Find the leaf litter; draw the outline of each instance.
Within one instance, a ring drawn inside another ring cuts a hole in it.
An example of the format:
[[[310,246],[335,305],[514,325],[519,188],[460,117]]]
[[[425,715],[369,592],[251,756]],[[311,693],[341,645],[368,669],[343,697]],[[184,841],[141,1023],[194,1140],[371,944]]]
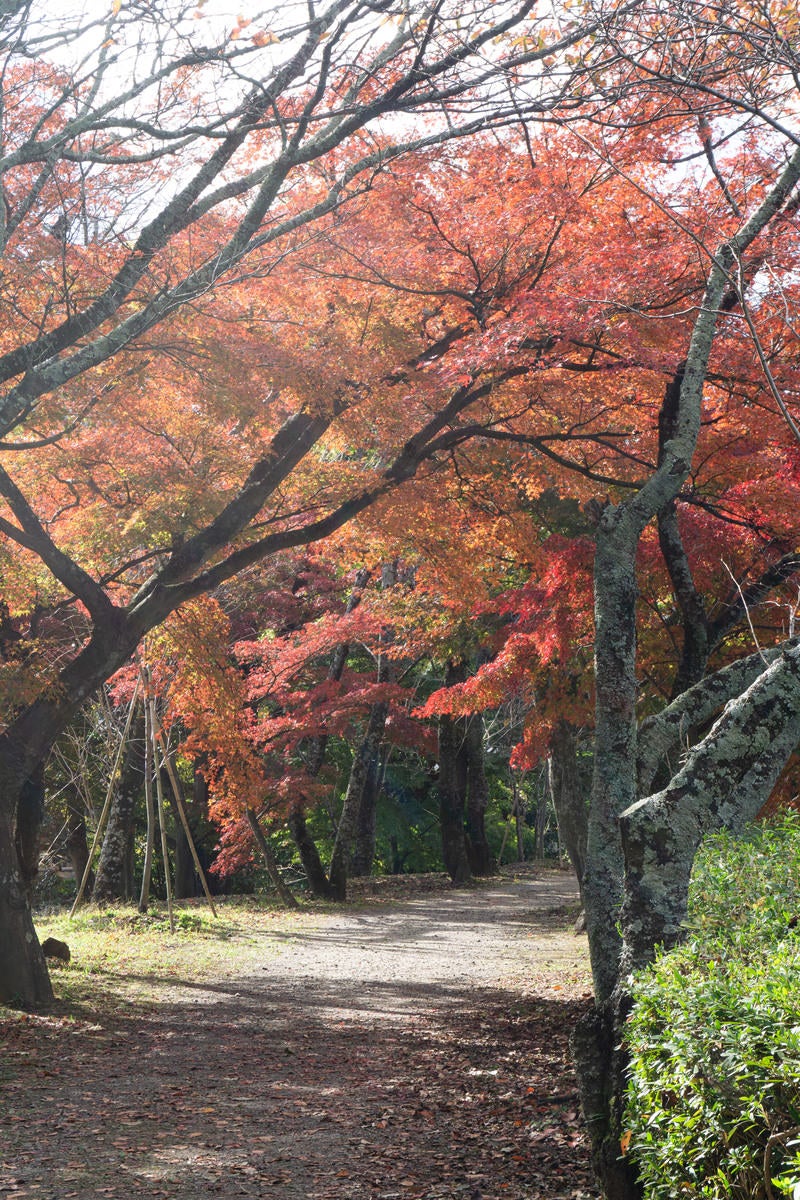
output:
[[[64,1200],[74,1196],[322,1200],[595,1200],[568,1046],[569,1033],[589,1001],[585,941],[572,933],[567,910],[572,885],[563,873],[530,870],[514,880],[494,880],[475,890],[423,889],[416,898],[407,881],[394,901],[383,884],[377,905],[365,896],[354,910],[332,910],[304,928],[292,923],[269,940],[262,970],[224,979],[184,980],[128,1003],[76,1005],[43,1016],[17,1015],[0,1021],[0,1198]]]

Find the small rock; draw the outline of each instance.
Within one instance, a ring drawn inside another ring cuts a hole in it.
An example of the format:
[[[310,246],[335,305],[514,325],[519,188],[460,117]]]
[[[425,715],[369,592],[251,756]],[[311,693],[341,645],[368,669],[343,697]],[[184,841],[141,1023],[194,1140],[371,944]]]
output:
[[[70,961],[71,957],[69,946],[64,942],[48,936],[43,942],[41,948],[45,957],[58,959],[66,963]]]

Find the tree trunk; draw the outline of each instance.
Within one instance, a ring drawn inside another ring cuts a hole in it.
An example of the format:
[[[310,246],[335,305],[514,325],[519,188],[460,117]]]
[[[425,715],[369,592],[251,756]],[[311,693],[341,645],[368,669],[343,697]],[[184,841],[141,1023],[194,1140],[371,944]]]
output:
[[[173,757],[168,771],[165,765],[164,772],[166,778],[162,778],[162,785],[169,794],[173,817],[175,845],[174,860],[174,899],[193,898],[203,892],[196,873],[194,860],[187,835],[180,817],[177,798],[174,793],[174,783],[180,788],[180,797],[192,838],[195,832],[192,819],[193,810],[186,800]]]
[[[92,894],[93,902],[103,904],[116,901],[126,901],[133,898],[133,848],[135,828],[135,806],[144,788],[144,733],[143,716],[136,719],[125,748],[118,782],[113,798]]]
[[[389,839],[391,854],[391,866],[390,873],[393,875],[399,875],[403,874],[405,855],[401,855],[399,849],[399,843],[396,835],[392,834]]]
[[[68,805],[66,849],[77,881],[82,880],[89,858],[89,850],[87,838],[85,815],[83,807],[76,799]],[[87,889],[90,894],[94,884],[93,876],[90,871],[87,883]]]
[[[687,732],[696,727],[707,725],[726,703],[740,696],[763,674],[764,668],[798,643],[797,639],[792,639],[779,648],[771,648],[736,661],[702,680],[678,697],[660,712],[645,719],[639,728],[637,769],[640,795],[649,795],[658,788],[653,786],[660,764],[672,755],[677,762],[684,753]],[[671,769],[670,778],[676,772]]]
[[[491,851],[486,833],[485,819],[489,798],[489,788],[485,770],[483,720],[479,714],[474,714],[466,719],[464,750],[466,758],[466,774],[467,796],[466,811],[467,851],[471,872],[477,876],[489,876],[495,871],[496,863]]]
[[[144,913],[148,912],[152,874],[152,868],[155,844],[155,810],[153,798],[153,768],[154,762],[152,729],[150,715],[149,697],[145,693],[144,706],[144,723],[145,745],[144,768],[144,791],[146,822],[146,837],[140,894],[138,907],[140,912]]]
[[[42,762],[22,784],[17,804],[15,835],[15,845],[22,882],[30,902],[39,865],[41,832],[45,809],[44,788],[44,766]]]
[[[379,752],[371,762],[360,804],[350,867],[351,876],[362,877],[371,875],[374,862],[376,847],[377,809],[383,781],[385,756]]]
[[[623,910],[624,945],[622,975],[651,962],[655,945],[671,948],[682,938],[687,911],[689,882],[695,856],[703,836],[723,828],[736,835],[758,815],[800,738],[800,647],[794,647],[772,663],[741,697],[729,703],[706,737],[690,751],[682,768],[663,791],[640,801],[622,814],[620,822],[626,862],[625,899]]]
[[[314,897],[322,899],[333,899],[333,891],[322,863],[315,843],[307,827],[301,803],[297,802],[291,807],[287,819],[288,826],[297,847],[311,893]]]
[[[566,850],[576,875],[583,904],[583,883],[586,866],[586,855],[588,816],[587,800],[580,776],[577,754],[577,730],[563,719],[556,724],[551,742],[551,752],[548,768],[548,778],[549,788],[558,823],[560,838]]]
[[[37,1007],[52,1002],[53,994],[45,961],[33,925],[26,882],[23,878],[17,854],[15,834],[5,808],[0,810],[0,1003],[12,1006]],[[14,770],[3,770],[4,794],[9,801],[21,792],[24,780],[14,779]],[[12,811],[16,812],[17,804],[13,803]]]
[[[208,804],[208,785],[199,762],[193,764],[191,801],[187,802],[173,757],[167,774],[171,776],[169,793],[174,814],[175,840],[175,899],[190,898],[203,895],[203,883],[198,873],[190,843],[181,821],[177,800],[174,795],[174,783],[180,788],[180,795],[195,850],[205,874],[207,874],[207,857],[200,854],[197,834],[200,826],[207,820]]]
[[[438,783],[443,861],[453,883],[462,883],[471,879],[465,828],[465,816],[467,781],[467,767],[466,756],[461,752],[463,731],[460,722],[444,713],[439,719],[438,727],[439,743],[439,778]]]
[[[197,886],[193,859],[186,834],[179,819],[176,801],[171,797],[171,805],[174,815],[174,833],[175,841],[174,864],[174,893],[175,899],[181,899],[192,898],[200,894],[200,890]]]
[[[550,797],[548,788],[538,787],[535,804],[534,827],[535,842],[534,847],[534,858],[538,861],[545,861],[545,837],[547,826]]]
[[[571,1048],[578,1078],[583,1116],[590,1135],[591,1158],[596,1176],[601,1182],[605,1200],[640,1200],[643,1194],[635,1164],[622,1154],[621,1145],[625,1088],[627,1084],[628,1057],[624,1047],[625,1022],[630,1009],[628,994],[615,992],[607,1001],[586,1013],[572,1033]]]
[[[623,1019],[626,1008],[627,969],[648,959],[660,934],[675,935],[689,873],[681,859],[693,858],[698,813],[728,804],[732,782],[745,779],[753,786],[767,778],[770,745],[760,745],[744,770],[739,761],[749,748],[731,713],[724,715],[665,792],[637,803],[636,552],[645,526],[674,502],[690,471],[700,429],[703,390],[719,315],[745,249],[780,211],[800,177],[800,153],[798,149],[754,214],[714,253],[703,298],[694,324],[686,360],[667,388],[661,420],[662,432],[657,468],[628,500],[606,508],[598,526],[594,576],[595,616],[596,735],[584,892],[597,1010],[594,1016],[594,1033],[576,1036],[576,1063],[594,1159],[607,1200],[634,1200],[641,1192],[619,1155],[619,1113],[625,1086]],[[744,703],[743,726],[757,740],[776,703],[781,711],[773,735],[782,735],[798,710],[775,693],[770,704],[752,696]],[[668,839],[661,854],[659,818],[665,807],[670,817]],[[628,861],[625,907],[622,911],[623,827]],[[779,673],[800,675],[796,663],[775,663]],[[617,928],[620,921],[625,935],[625,958]],[[696,796],[699,803],[684,803],[687,795]]]
[[[381,744],[388,714],[388,704],[380,702],[371,707],[364,742],[357,758],[363,756],[366,761],[366,769],[358,768],[359,776],[356,780],[355,802],[358,807],[349,856],[349,873],[355,876],[367,876],[371,874],[375,852],[377,805],[382,783],[381,762]],[[383,564],[381,572],[381,590],[385,592],[397,584],[397,560]],[[378,653],[377,683],[387,683],[390,678],[390,664],[387,655]],[[394,637],[390,629],[384,628],[380,639],[382,645],[390,644]],[[349,783],[344,804],[346,808],[350,792]],[[334,864],[332,860],[331,867],[331,879],[334,883]],[[356,758],[352,769],[356,769]],[[340,818],[339,829],[343,826]]]
[[[681,656],[670,696],[674,699],[704,677],[710,649],[708,620],[702,595],[696,589],[680,532],[675,502],[671,500],[658,515],[659,542],[682,616],[683,644]],[[660,444],[663,454],[663,445],[674,432],[662,419],[660,423]]]
[[[300,803],[293,805],[287,824],[297,848],[311,894],[316,897],[330,899],[334,897],[334,891],[323,866],[315,843],[307,827]],[[308,740],[306,758],[306,773],[311,778],[315,778],[321,770],[324,762],[328,739],[326,734],[322,733]],[[338,644],[332,654],[327,677],[330,682],[339,682],[343,673],[349,651],[349,643]],[[351,614],[360,603],[371,574],[368,570],[362,569],[357,572],[353,587],[345,608],[345,614]]]
[[[515,832],[517,847],[517,862],[525,862],[524,832],[527,804],[527,800],[523,791],[515,777],[514,782],[514,804],[513,808]]]
[[[622,927],[624,935],[619,981],[613,993],[581,1021],[571,1043],[579,1080],[584,1116],[592,1137],[592,1160],[607,1200],[637,1200],[643,1194],[634,1165],[621,1155],[620,1144],[628,1062],[625,1046],[625,1022],[631,1006],[626,984],[631,972],[651,963],[656,946],[672,947],[682,938],[687,910],[689,882],[696,851],[705,833],[723,827],[736,833],[758,813],[800,737],[800,649],[795,648],[769,667],[744,695],[730,705],[663,792],[636,803],[620,817],[626,868]]]
[[[364,749],[368,762],[358,806],[358,814],[351,855],[350,872],[353,876],[370,876],[373,867],[376,845],[377,808],[384,781],[387,751],[382,745],[389,705],[381,702],[373,706],[370,713]]]
[[[271,880],[280,898],[288,907],[296,909],[300,907],[296,899],[286,885],[283,879],[277,862],[271,846],[261,826],[256,813],[248,806],[246,810],[246,819],[264,859],[265,865]]]
[[[377,796],[377,784],[381,750],[381,742],[389,706],[383,702],[372,706],[365,735],[353,759],[347,788],[339,821],[329,872],[330,883],[335,899],[343,901],[346,897],[347,878],[360,820],[362,805],[366,807],[364,820],[368,823],[374,822],[374,809]]]

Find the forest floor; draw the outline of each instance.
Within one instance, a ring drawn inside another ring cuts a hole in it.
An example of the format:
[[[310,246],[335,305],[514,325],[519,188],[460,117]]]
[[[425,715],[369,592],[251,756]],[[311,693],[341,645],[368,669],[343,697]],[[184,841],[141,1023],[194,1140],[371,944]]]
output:
[[[577,897],[570,874],[527,867],[474,888],[453,890],[437,880],[363,887],[355,905],[276,916],[239,967],[204,977],[180,968],[178,957],[163,977],[138,977],[134,991],[65,1000],[44,1017],[0,1012],[0,1198],[43,1200],[168,1197],[172,1200],[239,1200],[586,1200],[594,1196],[567,1045],[570,1030],[589,999],[586,938],[572,933]]]

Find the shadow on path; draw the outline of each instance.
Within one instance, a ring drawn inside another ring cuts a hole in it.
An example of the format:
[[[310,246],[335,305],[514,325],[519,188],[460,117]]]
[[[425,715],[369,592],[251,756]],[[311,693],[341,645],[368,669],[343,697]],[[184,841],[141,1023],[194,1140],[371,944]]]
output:
[[[180,985],[166,1004],[133,1006],[99,1025],[93,1012],[74,1010],[72,1022],[22,1021],[9,1026],[0,1075],[0,1195],[34,1200],[159,1197],[182,1200],[214,1197],[289,1200],[574,1200],[592,1196],[566,1039],[582,1005],[548,996],[525,995],[518,982],[498,987],[508,951],[535,955],[537,943],[555,936],[552,916],[526,916],[533,894],[522,887],[515,903],[505,887],[484,893],[450,893],[379,910],[323,917],[319,929],[276,939],[278,947],[255,976]],[[553,901],[538,892],[534,907]]]

